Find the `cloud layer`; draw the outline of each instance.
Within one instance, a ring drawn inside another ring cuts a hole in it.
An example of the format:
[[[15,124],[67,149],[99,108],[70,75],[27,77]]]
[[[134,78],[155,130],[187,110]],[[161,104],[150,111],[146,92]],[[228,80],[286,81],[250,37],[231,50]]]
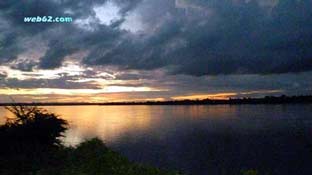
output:
[[[96,13],[95,8],[103,7],[104,11],[110,9],[105,9],[106,0],[100,0],[88,2],[84,1],[60,1],[56,0],[46,2],[33,0],[22,2],[15,0],[11,1],[1,2],[0,25],[1,50],[0,59],[2,63],[17,59],[19,55],[31,47],[24,42],[30,37],[38,36],[37,42],[46,44],[47,50],[38,63],[40,68],[49,69],[59,67],[67,56],[79,52],[84,51],[89,53],[83,58],[83,63],[89,65],[112,65],[127,69],[142,69],[146,70],[165,67],[173,74],[186,74],[198,76],[205,75],[230,74],[264,74],[308,71],[312,69],[312,20],[311,0],[262,1],[216,0],[203,1],[199,0],[191,1],[184,0],[134,1],[122,0],[109,2],[115,5],[119,18],[104,24]],[[29,24],[23,23],[23,16],[44,16],[42,15],[61,16],[72,16],[76,22],[69,24]],[[131,32],[132,28],[137,28],[136,33]],[[39,53],[45,50],[38,50]]]
[[[9,85],[15,88],[32,88],[97,89],[102,87],[91,78],[106,80],[110,78],[104,77],[98,77],[98,73],[113,70],[111,74],[117,82],[109,82],[113,85],[138,87],[145,86],[172,89],[177,93],[190,93],[192,88],[198,92],[206,92],[214,89],[235,90],[287,89],[285,83],[297,88],[297,91],[305,91],[311,85],[305,83],[312,71],[312,0],[153,0],[93,0],[89,1],[81,0],[72,1],[68,0],[52,0],[48,1],[32,0],[24,1],[16,0],[0,1],[0,66],[4,70],[0,70],[0,87],[4,88]],[[85,73],[73,76],[59,76],[52,80],[33,77],[25,80],[17,77],[7,77],[7,73],[4,69],[31,73],[40,71],[62,69],[69,60],[86,68]],[[27,16],[69,16],[73,18],[73,23],[26,23],[22,20]],[[246,77],[246,82],[242,82],[241,77]]]

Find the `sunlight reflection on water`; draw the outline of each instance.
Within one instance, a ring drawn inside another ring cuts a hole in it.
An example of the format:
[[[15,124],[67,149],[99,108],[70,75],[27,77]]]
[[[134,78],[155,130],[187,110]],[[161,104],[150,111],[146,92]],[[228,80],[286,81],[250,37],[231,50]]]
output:
[[[70,122],[70,128],[67,132],[64,141],[67,145],[75,145],[91,137],[99,137],[110,147],[126,156],[133,161],[146,163],[160,167],[172,169],[177,169],[190,174],[220,174],[218,167],[231,167],[239,173],[241,167],[258,167],[264,165],[272,169],[277,169],[282,172],[297,171],[297,167],[311,174],[309,164],[312,160],[309,155],[309,151],[297,135],[296,131],[307,131],[306,139],[312,137],[312,105],[229,105],[201,106],[196,106],[53,106],[44,108],[59,115]],[[11,117],[12,115],[0,107],[0,120],[2,124],[5,120],[4,116]],[[298,162],[298,167],[293,166],[287,162]],[[274,160],[271,155],[275,155]]]
[[[275,105],[271,106],[261,105],[241,105],[243,106],[236,105],[232,106],[228,105],[223,105],[209,106],[200,105],[196,106],[50,106],[44,108],[59,115],[70,122],[70,128],[67,132],[64,141],[66,144],[73,145],[77,144],[86,139],[93,137],[98,137],[102,139],[107,143],[112,143],[118,141],[118,139],[126,135],[134,136],[138,137],[146,135],[150,135],[158,137],[161,135],[166,135],[170,132],[183,127],[191,128],[196,127],[200,127],[208,129],[220,129],[223,127],[237,128],[238,130],[247,128],[252,129],[262,129],[278,121],[279,125],[292,122],[292,119],[297,119],[300,115],[298,114],[309,111],[309,105],[303,106],[296,105],[292,106]],[[0,108],[0,123],[5,123],[5,117],[12,117],[12,114],[7,111],[3,108]],[[301,109],[294,110],[296,107]]]
[[[99,137],[108,143],[115,142],[121,135],[136,133],[139,137],[141,132],[143,133],[156,127],[161,128],[165,126],[174,127],[174,123],[178,124],[182,122],[194,120],[195,121],[209,118],[220,119],[228,119],[233,118],[237,110],[237,107],[221,106],[208,107],[206,106],[50,106],[44,108],[59,115],[70,122],[70,128],[66,134],[65,143],[71,145],[75,145],[88,138],[95,137]],[[2,108],[0,110],[0,122],[4,123],[5,119],[3,116],[8,117],[12,117],[12,114]]]

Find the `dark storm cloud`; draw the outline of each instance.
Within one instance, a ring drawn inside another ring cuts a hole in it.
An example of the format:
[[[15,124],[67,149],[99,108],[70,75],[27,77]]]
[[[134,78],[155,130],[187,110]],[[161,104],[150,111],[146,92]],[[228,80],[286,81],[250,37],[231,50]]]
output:
[[[176,67],[170,71],[174,74],[187,74],[199,76],[204,75],[231,74],[264,74],[308,71],[312,69],[312,52],[311,48],[312,38],[312,23],[311,19],[312,15],[311,4],[310,0],[297,1],[289,0],[281,1],[269,11],[266,7],[262,7],[255,0],[248,3],[244,1],[202,1],[196,4],[196,1],[185,4],[187,9],[178,9],[173,1],[148,1],[143,5],[138,7],[143,19],[143,23],[147,24],[149,28],[154,29],[151,36],[140,38],[136,40],[129,39],[124,41],[104,55],[99,55],[94,52],[85,59],[85,63],[90,64],[111,64],[133,69],[150,69],[168,66]]]
[[[139,1],[121,0],[113,1],[119,8],[120,19],[108,25],[99,23],[93,8],[103,5],[107,0],[79,1],[65,1],[60,0],[46,1],[37,1],[33,0],[25,1],[12,0],[10,1],[0,2],[0,36],[1,42],[0,63],[13,60],[27,48],[22,46],[21,39],[35,35],[40,35],[42,42],[48,43],[48,49],[39,64],[40,68],[49,69],[60,67],[67,56],[83,51],[88,53],[83,60],[84,65],[113,65],[125,69],[148,70],[165,67],[170,74],[186,74],[196,76],[226,74],[264,74],[312,71],[312,18],[311,0],[287,0],[279,1],[271,0],[259,1],[253,0],[249,1],[235,0],[196,0],[192,1],[184,0],[161,0],[155,1],[151,0]],[[23,24],[23,16],[44,16],[42,15],[65,16],[71,16],[76,20],[84,20],[90,17],[93,19],[90,23],[92,30],[87,30],[80,27],[76,23],[66,24]],[[121,27],[133,13],[139,16],[136,22],[127,21],[133,26],[140,22],[144,27],[141,32],[134,34]]]
[[[10,68],[13,69],[20,70],[25,72],[29,72],[33,71],[33,69],[37,64],[36,62],[29,60],[25,61],[15,62],[16,63],[12,64]]]
[[[24,24],[24,16],[32,16],[55,15],[62,15],[63,13],[50,1],[32,1],[34,0],[26,1],[22,1],[14,0],[12,1],[1,1],[0,4],[0,63],[8,62],[16,59],[18,55],[28,49],[23,44],[21,40],[25,37],[30,37],[42,32],[50,27],[47,25],[34,23]]]
[[[7,62],[16,59],[17,56],[22,50],[18,44],[18,42],[16,34],[13,32],[9,31],[10,28],[8,27],[6,23],[2,22],[1,23],[1,18],[0,21],[0,63]]]
[[[21,40],[27,37],[41,36],[42,41],[38,40],[38,42],[43,42],[48,43],[48,50],[43,58],[41,58],[42,62],[39,66],[47,69],[59,67],[66,56],[81,50],[81,48],[90,49],[98,44],[105,46],[105,40],[109,37],[116,37],[116,35],[108,32],[108,30],[113,31],[113,27],[101,26],[94,22],[94,27],[97,28],[96,32],[87,32],[79,28],[75,24],[43,23],[24,23],[24,17],[43,16],[68,16],[73,17],[74,20],[79,19],[84,19],[95,16],[94,7],[104,4],[107,0],[77,1],[71,1],[55,0],[47,1],[33,0],[25,1],[14,0],[1,2],[0,3],[0,64],[14,60],[22,53],[31,47],[31,45],[27,46],[23,45]],[[121,5],[120,13],[123,14],[132,9],[139,1],[118,0],[117,2]],[[43,50],[38,49],[38,52],[42,52]]]
[[[168,78],[170,79],[165,82],[174,82],[175,84],[167,86],[179,87],[179,90],[192,92],[193,89],[195,89],[199,92],[214,92],[243,91],[266,90],[300,90],[305,89],[311,91],[312,83],[312,72],[304,72],[306,73],[294,74],[278,74],[269,76],[265,75],[225,75],[206,77],[199,77],[181,76]]]
[[[151,75],[149,74],[152,74],[146,71],[145,72],[141,72],[133,73],[129,72],[121,74],[114,76],[117,78],[115,79],[122,80],[134,80],[147,79],[151,79],[156,78]]]
[[[14,78],[0,79],[0,88],[18,88],[16,89],[23,88],[27,89],[40,88],[47,88],[66,89],[100,89],[101,87],[97,84],[96,83],[91,81],[89,82],[83,82],[85,83],[71,81],[69,80],[74,79],[71,77],[60,77],[62,78],[54,79],[33,79],[21,80]]]

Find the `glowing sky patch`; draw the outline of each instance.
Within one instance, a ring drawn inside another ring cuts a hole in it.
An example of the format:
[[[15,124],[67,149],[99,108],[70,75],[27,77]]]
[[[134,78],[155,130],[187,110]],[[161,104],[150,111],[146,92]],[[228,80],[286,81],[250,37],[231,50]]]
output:
[[[85,69],[78,65],[66,65],[66,66],[58,68],[59,69],[50,70],[36,69],[31,72],[27,72],[18,70],[12,69],[6,66],[0,66],[0,70],[6,74],[8,78],[15,78],[20,80],[33,79],[56,79],[60,77],[62,73],[63,74],[67,74],[69,76],[79,76]]]
[[[134,87],[114,86],[108,86],[101,89],[56,89],[48,88],[28,89],[0,89],[0,94],[11,95],[35,95],[39,94],[44,95],[54,94],[63,95],[75,95],[94,94],[108,93],[125,92],[143,92],[160,91],[160,90],[148,87]]]
[[[96,17],[99,19],[101,24],[109,25],[113,22],[119,20],[121,17],[119,13],[119,7],[111,1],[107,1],[104,5],[100,6],[94,8],[95,14],[96,12]]]
[[[94,18],[90,17],[86,17],[88,18],[80,19],[76,19],[74,22],[78,27],[89,31],[93,31],[94,29],[92,26],[93,21],[94,23]]]
[[[199,99],[199,100],[204,99],[229,99],[227,98],[232,97],[238,95],[237,93],[217,93],[215,94],[206,94],[192,95],[180,96],[172,97],[173,100],[181,100],[190,99],[194,100]]]
[[[232,97],[237,97],[240,95],[251,95],[262,94],[260,95],[267,94],[271,94],[284,92],[281,90],[258,90],[260,91],[255,91],[237,92],[227,92],[223,93],[207,94],[198,94],[194,95],[178,96],[172,97],[172,99],[176,100],[180,100],[191,99],[195,100],[200,99],[198,100],[207,99],[215,99],[224,100],[228,99]]]
[[[125,20],[123,24],[121,25],[121,29],[123,29],[129,31],[133,33],[143,32],[145,30],[146,26],[142,23],[140,15],[135,12],[133,12],[129,14],[125,17]]]

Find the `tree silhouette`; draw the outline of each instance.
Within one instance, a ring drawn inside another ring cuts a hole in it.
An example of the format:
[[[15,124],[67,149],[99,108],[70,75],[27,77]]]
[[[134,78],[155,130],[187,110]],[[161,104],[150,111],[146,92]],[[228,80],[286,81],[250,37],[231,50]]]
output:
[[[68,123],[64,120],[59,118],[56,114],[50,113],[43,109],[37,107],[17,106],[13,106],[11,107],[6,107],[6,109],[12,112],[16,116],[13,118],[9,118],[3,126],[1,126],[1,130],[11,138],[10,140],[14,139],[18,139],[19,145],[23,142],[29,143],[29,142],[33,143],[40,144],[47,146],[60,146],[61,142],[60,138],[63,137],[63,133],[67,130]]]
[[[19,174],[22,172],[30,172],[45,166],[51,166],[54,162],[55,153],[62,148],[61,138],[68,127],[68,124],[65,120],[61,119],[56,115],[38,107],[17,106],[5,107],[14,114],[14,118],[8,118],[5,124],[1,126],[0,125],[0,174],[5,174],[5,172],[1,172],[1,170],[5,170],[11,172],[8,174]]]

